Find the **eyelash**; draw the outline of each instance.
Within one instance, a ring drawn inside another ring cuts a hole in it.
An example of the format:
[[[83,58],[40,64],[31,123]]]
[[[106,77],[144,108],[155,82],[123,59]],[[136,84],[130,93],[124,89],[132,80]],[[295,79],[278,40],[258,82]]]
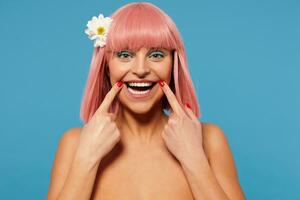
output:
[[[154,51],[150,54],[152,55],[157,55],[162,56],[159,58],[163,58],[164,57],[164,53],[163,53],[160,51]],[[121,52],[117,52],[117,55],[120,59],[121,57],[120,56],[124,55],[124,53],[124,52],[128,52],[129,51],[119,51]],[[159,53],[155,53],[153,54],[153,52],[161,52]],[[128,53],[126,54],[125,55],[131,55]]]

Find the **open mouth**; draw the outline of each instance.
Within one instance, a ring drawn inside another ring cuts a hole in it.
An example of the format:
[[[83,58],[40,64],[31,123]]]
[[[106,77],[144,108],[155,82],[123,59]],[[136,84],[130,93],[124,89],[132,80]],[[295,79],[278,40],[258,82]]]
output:
[[[134,96],[139,97],[146,96],[146,95],[150,94],[151,90],[156,84],[156,82],[139,83],[135,83],[125,82],[125,83],[130,94],[132,94]]]

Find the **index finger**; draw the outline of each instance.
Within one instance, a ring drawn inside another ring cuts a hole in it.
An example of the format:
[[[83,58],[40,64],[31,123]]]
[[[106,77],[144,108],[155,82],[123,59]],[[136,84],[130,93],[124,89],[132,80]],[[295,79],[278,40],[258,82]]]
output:
[[[113,101],[115,97],[121,89],[123,87],[124,83],[121,81],[119,81],[115,83],[110,90],[106,95],[101,104],[97,110],[96,113],[99,113],[108,112],[109,107]]]
[[[165,81],[161,80],[163,82],[160,82],[161,87],[166,96],[169,103],[172,109],[176,115],[180,115],[184,112],[181,107],[181,106],[177,100],[176,96],[175,95],[170,88],[166,83]]]

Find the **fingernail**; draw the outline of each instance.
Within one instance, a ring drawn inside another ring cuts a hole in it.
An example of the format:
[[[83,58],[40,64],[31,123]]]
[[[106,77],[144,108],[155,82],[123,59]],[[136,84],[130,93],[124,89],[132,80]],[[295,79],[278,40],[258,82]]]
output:
[[[164,82],[161,80],[160,79],[159,83],[162,88],[164,86]]]
[[[118,81],[117,84],[118,87],[120,87],[124,84],[123,83],[122,81]]]
[[[189,103],[186,103],[186,106],[191,109],[191,107]]]

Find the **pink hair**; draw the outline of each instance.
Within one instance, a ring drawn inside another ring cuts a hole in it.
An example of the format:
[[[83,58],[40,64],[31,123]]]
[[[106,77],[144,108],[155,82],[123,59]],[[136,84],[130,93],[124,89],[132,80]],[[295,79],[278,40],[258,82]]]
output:
[[[193,112],[197,118],[201,117],[200,109],[193,83],[190,76],[184,46],[180,34],[171,18],[158,7],[148,2],[135,2],[127,4],[119,9],[110,16],[113,20],[111,24],[105,46],[101,48],[95,46],[92,58],[86,86],[81,105],[80,117],[85,123],[88,122],[102,102],[105,96],[111,88],[110,80],[106,73],[107,64],[113,53],[121,50],[128,49],[135,51],[143,47],[149,48],[156,47],[161,47],[173,51],[174,64],[170,87],[175,94],[178,101],[184,109],[184,103],[189,103]],[[117,96],[110,108],[110,112],[117,113],[120,106]],[[170,110],[170,106],[165,96],[162,100],[163,109]]]

